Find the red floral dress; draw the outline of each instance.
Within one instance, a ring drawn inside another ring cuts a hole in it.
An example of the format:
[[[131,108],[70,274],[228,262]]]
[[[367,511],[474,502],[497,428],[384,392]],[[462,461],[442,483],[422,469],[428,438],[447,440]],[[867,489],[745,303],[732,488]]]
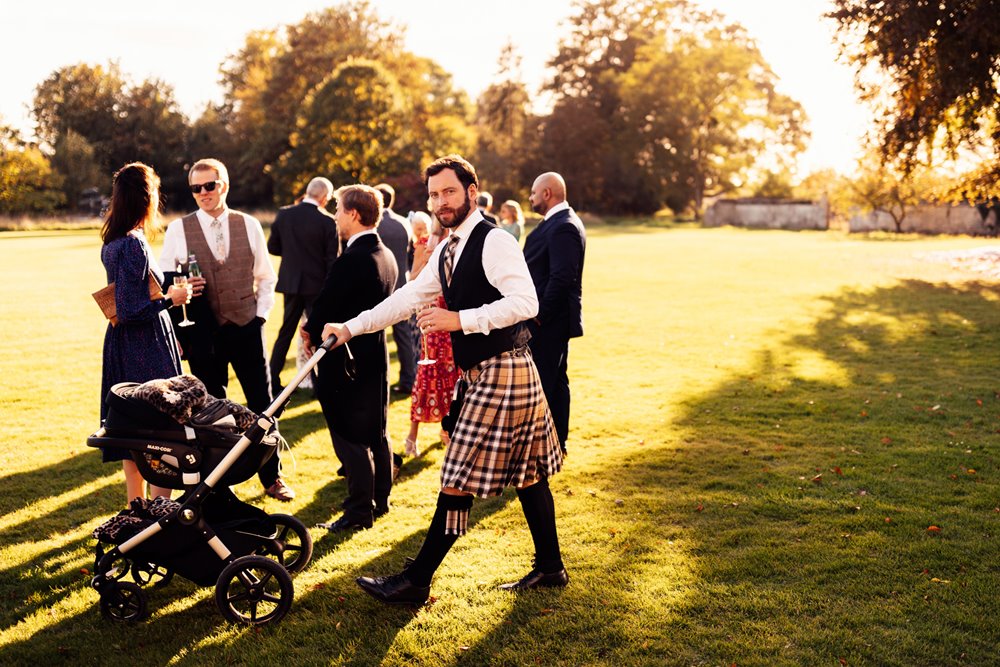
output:
[[[431,332],[424,335],[426,339],[426,356],[420,346],[421,359],[435,359],[436,363],[417,366],[417,372],[412,392],[411,421],[425,423],[440,422],[449,410],[454,386],[459,376],[459,371],[454,361],[450,335],[446,332]],[[439,296],[434,306],[445,308],[444,298]]]

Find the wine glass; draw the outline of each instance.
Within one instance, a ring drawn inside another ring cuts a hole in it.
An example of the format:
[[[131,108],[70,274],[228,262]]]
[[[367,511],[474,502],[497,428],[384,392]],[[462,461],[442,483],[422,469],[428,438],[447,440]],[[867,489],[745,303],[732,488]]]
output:
[[[427,337],[427,333],[422,331],[421,330],[422,350],[422,358],[418,361],[418,365],[430,365],[436,363],[436,359],[428,359]],[[417,308],[415,314],[417,314],[421,311],[429,308],[433,306],[430,302]]]
[[[196,323],[190,319],[189,321],[186,311],[186,304],[182,304],[183,320],[177,324],[183,327],[190,326]],[[172,283],[176,286],[184,287],[186,290],[188,284],[187,277],[182,275],[176,275]]]

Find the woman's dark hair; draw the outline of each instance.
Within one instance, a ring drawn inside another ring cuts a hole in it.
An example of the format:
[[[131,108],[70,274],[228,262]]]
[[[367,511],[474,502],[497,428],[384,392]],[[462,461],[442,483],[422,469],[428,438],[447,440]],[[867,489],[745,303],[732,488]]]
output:
[[[121,238],[137,227],[144,227],[155,219],[159,206],[159,190],[160,180],[155,171],[148,165],[138,162],[125,165],[114,174],[111,200],[107,216],[101,231],[102,241],[106,244],[116,239]]]
[[[427,185],[430,177],[435,175],[446,169],[452,169],[456,175],[463,187],[467,190],[470,185],[475,185],[478,190],[479,185],[479,181],[474,167],[469,162],[459,155],[455,154],[452,154],[439,158],[426,167],[424,174],[424,184]]]

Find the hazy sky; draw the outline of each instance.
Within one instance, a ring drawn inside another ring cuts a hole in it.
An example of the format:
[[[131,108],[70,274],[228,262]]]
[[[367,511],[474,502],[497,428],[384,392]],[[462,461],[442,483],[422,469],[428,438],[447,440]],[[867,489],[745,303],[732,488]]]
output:
[[[45,3],[2,0],[5,32],[0,42],[0,61],[6,63],[0,75],[0,117],[31,135],[28,111],[36,85],[61,66],[81,62],[100,65],[116,59],[125,74],[137,80],[153,76],[172,84],[183,112],[196,117],[207,102],[221,100],[217,69],[226,56],[239,50],[248,31],[298,22],[305,14],[335,3],[321,0],[197,0],[149,3],[125,3],[108,0],[51,0]],[[703,7],[718,10],[746,27],[780,79],[780,90],[802,103],[811,121],[812,142],[801,163],[801,174],[826,166],[850,171],[869,113],[857,104],[849,68],[836,62],[832,25],[821,16],[829,8],[829,0],[697,0]],[[412,52],[434,59],[453,75],[457,84],[475,96],[492,78],[501,46],[511,38],[522,55],[523,74],[529,85],[536,86],[545,79],[545,63],[553,56],[571,8],[568,2],[537,0],[373,0],[378,15],[406,26],[407,44]]]

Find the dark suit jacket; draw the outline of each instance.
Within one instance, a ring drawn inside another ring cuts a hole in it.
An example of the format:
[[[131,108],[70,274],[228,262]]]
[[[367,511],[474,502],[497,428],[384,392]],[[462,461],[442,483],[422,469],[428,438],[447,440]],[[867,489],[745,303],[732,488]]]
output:
[[[564,334],[567,339],[583,335],[582,308],[582,277],[586,240],[583,224],[572,209],[558,212],[543,222],[527,236],[524,248],[525,259],[534,284],[539,302],[538,319],[542,327]]]
[[[412,255],[412,232],[407,219],[397,214],[390,209],[385,209],[381,220],[377,228],[378,234],[383,243],[391,252],[396,261],[398,272],[396,288],[401,287],[406,281],[406,275],[410,267],[408,257]]]
[[[317,398],[331,407],[335,417],[330,428],[352,442],[375,445],[384,441],[388,399],[388,357],[384,331],[354,337],[348,344],[355,358],[356,376],[353,380],[345,372],[347,356],[343,346],[331,351],[319,363]],[[375,234],[358,237],[333,264],[322,290],[314,302],[312,313],[305,327],[315,345],[319,345],[324,324],[330,322],[345,322],[382,301],[394,291],[397,275],[395,260]]]
[[[277,292],[294,294],[315,295],[322,289],[327,273],[341,251],[336,222],[333,215],[311,203],[302,202],[296,205],[280,208],[272,226],[267,245],[269,253],[282,257],[276,287]]]

